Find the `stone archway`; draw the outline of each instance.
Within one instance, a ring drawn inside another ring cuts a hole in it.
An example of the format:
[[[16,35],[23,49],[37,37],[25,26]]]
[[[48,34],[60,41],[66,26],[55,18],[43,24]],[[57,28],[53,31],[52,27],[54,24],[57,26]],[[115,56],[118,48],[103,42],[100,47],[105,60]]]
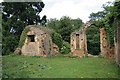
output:
[[[71,43],[70,41],[71,47],[71,53],[74,55],[79,56],[83,56],[87,53],[90,53],[88,51],[88,47],[89,47],[87,43],[87,39],[86,34],[88,28],[89,30],[89,28],[92,24],[89,20],[87,23],[83,25],[84,27],[78,31],[76,31],[72,33],[71,34]],[[109,48],[106,38],[106,32],[104,28],[101,28],[97,31],[101,32],[99,33],[100,35],[99,39],[100,37],[99,41],[100,39],[99,45],[100,43],[99,47],[100,45],[100,50],[97,50],[101,52],[100,55],[104,56],[105,57],[114,57],[114,48]],[[80,40],[77,40],[78,39]]]

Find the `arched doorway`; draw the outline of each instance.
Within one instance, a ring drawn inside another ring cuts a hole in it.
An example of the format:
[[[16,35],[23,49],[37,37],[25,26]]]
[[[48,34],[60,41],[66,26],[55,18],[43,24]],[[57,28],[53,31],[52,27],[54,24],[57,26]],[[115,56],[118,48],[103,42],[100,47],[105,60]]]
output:
[[[86,32],[87,40],[87,45],[88,53],[94,55],[99,55],[100,51],[100,33],[99,28],[93,25],[92,25],[88,27]]]

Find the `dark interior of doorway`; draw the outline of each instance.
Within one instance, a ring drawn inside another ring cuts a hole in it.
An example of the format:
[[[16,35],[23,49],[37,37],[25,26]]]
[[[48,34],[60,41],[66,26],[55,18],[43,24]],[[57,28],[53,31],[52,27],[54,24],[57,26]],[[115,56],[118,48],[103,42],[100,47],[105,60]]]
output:
[[[87,30],[86,34],[87,36],[87,45],[88,53],[94,55],[99,55],[100,51],[100,35],[99,28],[95,26],[90,26]]]

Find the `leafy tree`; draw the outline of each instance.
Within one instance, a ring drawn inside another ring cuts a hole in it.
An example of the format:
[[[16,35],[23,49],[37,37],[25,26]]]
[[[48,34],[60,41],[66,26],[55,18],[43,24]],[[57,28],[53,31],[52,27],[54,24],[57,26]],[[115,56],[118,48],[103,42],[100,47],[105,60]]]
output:
[[[60,21],[56,19],[50,19],[49,21],[48,19],[47,26],[48,27],[53,29],[58,33],[59,33],[60,25]]]
[[[87,45],[88,53],[92,54],[93,55],[98,55],[100,51],[100,35],[99,28],[94,26],[90,26],[87,30],[86,32],[87,38]]]
[[[113,24],[114,22],[114,8],[112,3],[110,2],[107,3],[103,5],[104,10],[102,11],[100,11],[96,13],[91,13],[89,18],[92,20],[93,24],[95,24],[95,26],[101,28],[99,27],[104,27],[106,31],[107,39],[108,44],[109,42],[109,47],[115,46],[114,45],[114,38],[115,34],[114,31],[115,33],[115,28]]]
[[[68,42],[70,42],[70,35],[73,30],[72,24],[71,23],[71,19],[68,17],[65,16],[61,18],[60,21],[60,26],[59,30],[61,31],[59,31],[63,39],[64,40]]]
[[[2,30],[3,36],[3,54],[10,54],[8,53],[13,52],[18,45],[19,40],[21,33],[25,27],[25,26],[30,25],[37,24],[41,23],[42,25],[45,24],[46,21],[42,21],[45,20],[46,17],[45,16],[41,19],[39,15],[42,10],[42,7],[43,9],[45,5],[42,1],[40,2],[23,2],[25,3],[19,2],[3,2],[2,4],[3,8],[2,17],[2,26],[3,32]]]
[[[72,23],[73,30],[75,30],[80,29],[80,28],[83,24],[82,20],[79,18],[75,19],[70,20],[72,21],[71,25]]]
[[[80,28],[82,25],[83,24],[82,20],[78,18],[79,19],[71,19],[70,17],[64,16],[59,20],[55,19],[50,19],[47,23],[47,27],[49,27],[53,29],[62,36],[63,40],[66,41],[70,43],[70,34],[74,31]]]

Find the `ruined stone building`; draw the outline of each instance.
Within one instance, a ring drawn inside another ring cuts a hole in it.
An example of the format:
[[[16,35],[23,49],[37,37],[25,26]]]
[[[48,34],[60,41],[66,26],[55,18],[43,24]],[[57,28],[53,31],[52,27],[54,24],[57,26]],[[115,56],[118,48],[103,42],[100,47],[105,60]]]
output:
[[[71,53],[76,56],[81,56],[79,57],[86,56],[84,55],[88,52],[87,49],[87,44],[86,31],[88,28],[89,27],[92,25],[90,22],[88,22],[82,26],[84,27],[78,31],[72,32],[71,35],[71,40],[70,44],[71,48]],[[107,42],[106,37],[106,32],[104,28],[100,28],[100,44],[101,54],[99,54],[105,57],[114,57],[115,53],[114,55],[114,47],[110,48]]]
[[[88,23],[84,24],[84,27],[78,31],[72,32],[71,35],[71,40],[70,44],[71,48],[71,53],[76,56],[81,56],[79,57],[85,56],[85,53],[87,53],[87,42],[86,33],[86,29],[90,26],[90,22],[86,22]]]
[[[23,55],[38,56],[43,56],[52,55],[59,52],[57,51],[59,50],[57,46],[58,45],[55,45],[52,41],[52,39],[50,33],[47,29],[48,28],[44,28],[40,26],[35,25],[32,25],[25,27],[29,29],[26,33],[26,37],[23,43],[21,50],[21,54]]]
[[[75,54],[72,55],[82,56],[86,55],[84,54],[87,53],[87,45],[85,32],[81,30],[82,31],[73,32],[71,35],[71,52]]]

